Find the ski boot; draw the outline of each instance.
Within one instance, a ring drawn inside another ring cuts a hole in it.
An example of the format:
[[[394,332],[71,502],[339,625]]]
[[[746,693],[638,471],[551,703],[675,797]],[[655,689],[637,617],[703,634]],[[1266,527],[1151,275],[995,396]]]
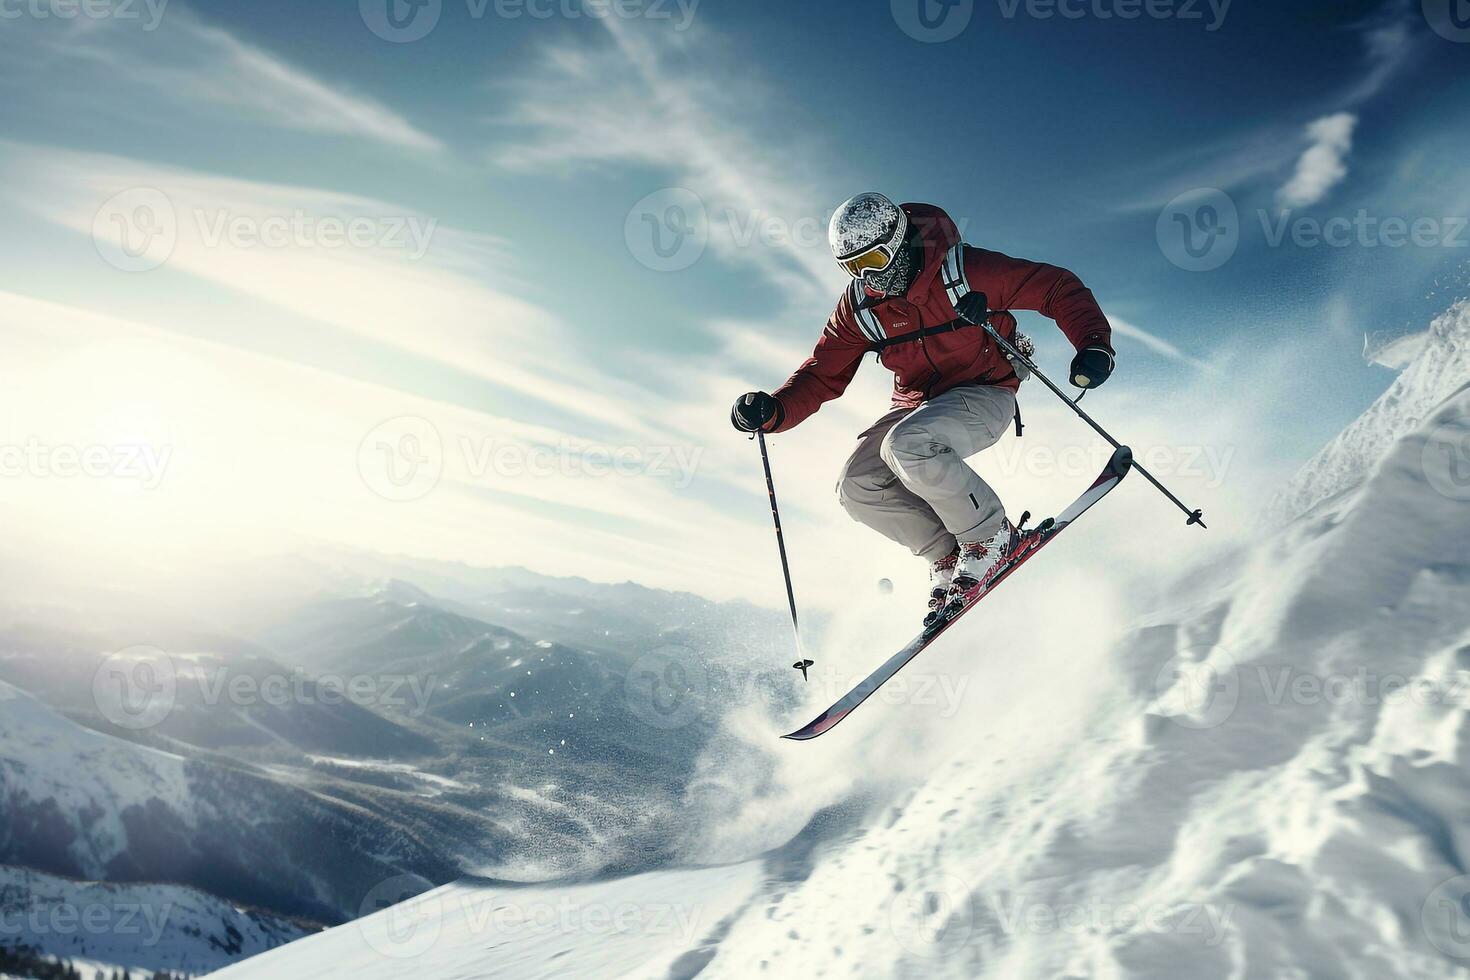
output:
[[[959,556],[951,583],[943,604],[926,617],[925,626],[932,629],[962,611],[971,595],[989,583],[990,579],[1015,550],[1022,537],[1022,530],[1007,519],[1001,528],[987,540],[978,542],[961,542]]]
[[[931,615],[942,609],[946,602],[948,593],[953,580],[961,549],[957,546],[953,551],[930,564],[929,580],[931,589],[928,601],[928,608]],[[930,621],[926,618],[926,624]]]

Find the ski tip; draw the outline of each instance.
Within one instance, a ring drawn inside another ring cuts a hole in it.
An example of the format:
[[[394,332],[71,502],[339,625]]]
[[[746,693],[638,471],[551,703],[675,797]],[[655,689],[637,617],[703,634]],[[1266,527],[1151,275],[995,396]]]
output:
[[[781,736],[783,740],[804,741],[813,739],[829,730],[844,718],[850,709],[838,711],[832,710],[825,712],[798,730]]]
[[[812,739],[823,733],[830,725],[821,724],[825,719],[820,717],[800,729],[781,736],[782,740],[804,741]]]

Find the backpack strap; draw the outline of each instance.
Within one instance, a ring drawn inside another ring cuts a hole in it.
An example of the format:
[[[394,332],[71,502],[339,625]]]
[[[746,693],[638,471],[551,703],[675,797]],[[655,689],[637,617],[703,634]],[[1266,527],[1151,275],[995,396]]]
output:
[[[880,346],[874,349],[881,350],[886,341],[882,325],[868,303],[866,293],[860,280],[853,280],[849,290],[850,301],[854,312],[854,317],[861,331],[867,340]]]
[[[944,324],[920,329],[893,337],[886,337],[874,342],[870,349],[880,353],[890,347],[928,337],[950,332],[972,326],[968,321],[958,318]]]
[[[971,291],[964,268],[964,250],[966,246],[962,241],[951,248],[946,255],[941,268],[941,281],[951,305],[957,308],[958,302]]]

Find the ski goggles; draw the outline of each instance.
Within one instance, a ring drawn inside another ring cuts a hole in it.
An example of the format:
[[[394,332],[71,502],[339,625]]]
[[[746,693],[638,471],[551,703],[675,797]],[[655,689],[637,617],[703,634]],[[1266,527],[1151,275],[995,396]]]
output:
[[[886,243],[881,243],[850,257],[837,260],[843,269],[854,279],[862,279],[867,273],[878,273],[888,268],[897,257],[897,249]]]
[[[838,263],[852,278],[861,280],[871,274],[882,272],[892,265],[904,244],[908,228],[907,216],[901,215],[886,239],[856,252],[837,258]]]

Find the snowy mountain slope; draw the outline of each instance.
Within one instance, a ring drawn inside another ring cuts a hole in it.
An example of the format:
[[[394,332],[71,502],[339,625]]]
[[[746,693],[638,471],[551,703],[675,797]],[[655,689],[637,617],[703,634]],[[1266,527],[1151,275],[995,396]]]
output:
[[[0,862],[69,877],[117,881],[171,881],[187,884],[231,899],[319,922],[340,921],[356,913],[359,895],[379,879],[409,870],[440,882],[455,877],[459,866],[431,843],[442,834],[454,839],[491,838],[493,822],[470,827],[466,816],[393,806],[386,793],[373,807],[342,800],[257,770],[163,752],[82,727],[19,689],[0,682],[0,855]]]
[[[1470,432],[1470,391],[1462,390],[1415,434],[1397,444],[1359,492],[1303,519],[1244,558],[1236,585],[1180,615],[1143,625],[1112,652],[1119,689],[1100,683],[1087,702],[1043,698],[1037,709],[1081,714],[1085,745],[1047,745],[1034,717],[981,728],[983,751],[954,758],[855,847],[835,851],[767,917],[746,916],[734,925],[705,976],[743,976],[764,962],[784,975],[858,963],[872,975],[1171,977],[1299,976],[1376,978],[1470,976],[1464,909],[1453,901],[1470,886],[1464,856],[1470,840],[1470,781],[1465,774],[1470,698],[1457,672],[1470,669],[1470,507],[1427,486],[1422,460]],[[859,911],[850,899],[867,880],[893,893]],[[821,944],[783,942],[794,931]],[[1104,671],[1106,662],[1072,666]]]
[[[810,745],[764,747],[783,720],[742,712],[743,750],[711,761],[710,778],[727,778],[752,765],[761,775],[706,828],[708,838],[725,840],[811,812],[812,800],[835,790],[886,800],[855,832],[814,834],[808,857],[774,874],[769,857],[735,866],[760,874],[698,951],[673,968],[657,957],[596,959],[600,939],[566,928],[560,945],[466,942],[463,933],[442,927],[408,968],[424,977],[493,974],[569,975],[558,963],[595,963],[598,976],[1202,977],[1470,977],[1470,474],[1470,367],[1460,355],[1468,314],[1462,305],[1443,317],[1402,380],[1303,471],[1286,496],[1301,511],[1276,532],[1246,539],[1232,559],[1192,573],[1121,638],[1100,643],[1057,610],[1056,592],[1086,588],[1059,565],[1010,589],[1004,611],[956,629],[910,669],[963,691],[955,710],[939,710],[912,692]],[[349,957],[362,977],[402,975],[404,961],[376,951],[366,937],[388,926],[391,910],[234,967],[231,976],[307,977],[332,956]],[[646,901],[667,900],[670,878],[642,876],[620,882]],[[692,870],[681,888],[713,888],[731,869]],[[415,928],[434,933],[433,910]]]
[[[214,973],[222,979],[348,976],[360,978],[505,976],[523,980],[548,980],[559,977],[692,977],[713,953],[723,927],[759,893],[762,875],[758,862],[723,868],[661,871],[615,880],[568,886],[512,886],[468,880],[429,892],[363,919]]]
[[[420,757],[436,753],[438,745],[431,739],[354,701],[325,694],[318,673],[309,674],[251,649],[230,649],[241,641],[211,637],[190,645],[189,638],[146,632],[150,648],[167,651],[169,672],[174,682],[172,704],[165,717],[144,730],[120,728],[100,711],[93,689],[94,678],[109,652],[133,647],[139,633],[113,629],[83,630],[48,628],[33,623],[0,631],[0,679],[28,692],[64,714],[105,733],[171,750],[231,753],[245,759],[291,758],[306,752],[337,755]],[[243,691],[267,691],[282,680],[301,690],[301,697],[230,696],[226,684],[247,684]],[[398,699],[414,705],[413,691],[402,690]]]
[[[1234,582],[1190,607],[1146,621],[1099,663],[1067,664],[1068,651],[1044,651],[1053,669],[1114,671],[1082,699],[1042,696],[1042,710],[1076,715],[1088,741],[1083,746],[1048,744],[1033,717],[982,727],[984,752],[954,759],[856,848],[835,853],[766,920],[751,916],[735,924],[707,975],[739,976],[777,948],[770,965],[785,972],[820,968],[808,946],[779,943],[783,930],[797,924],[878,975],[1177,977],[1187,963],[1190,976],[1470,977],[1463,907],[1451,901],[1467,888],[1465,848],[1470,839],[1470,782],[1465,775],[1470,697],[1460,675],[1470,664],[1470,493],[1447,494],[1441,462],[1465,451],[1470,430],[1470,390],[1461,389],[1375,464],[1358,490],[1342,493],[1338,469],[1317,470],[1327,484],[1298,483],[1301,491],[1329,501],[1240,555]],[[874,919],[823,898],[852,891],[865,878],[893,887],[881,940],[864,933]],[[1428,399],[1411,385],[1398,388],[1337,444],[1372,445],[1372,420]],[[1414,376],[1438,386],[1449,376],[1418,362]]]
[[[1427,332],[1398,340],[1391,346],[1395,354],[1413,355],[1407,362],[1379,357],[1379,364],[1404,368],[1386,392],[1359,418],[1313,457],[1279,494],[1270,509],[1277,523],[1300,515],[1315,504],[1359,483],[1364,475],[1387,452],[1391,444],[1416,429],[1430,411],[1470,378],[1470,300],[1462,300],[1433,320]]]
[[[16,932],[23,931],[25,944],[38,955],[90,963],[130,971],[169,972],[199,975],[291,942],[308,934],[300,925],[257,911],[244,909],[198,891],[174,885],[123,885],[69,880],[0,865],[0,949],[16,939]]]

